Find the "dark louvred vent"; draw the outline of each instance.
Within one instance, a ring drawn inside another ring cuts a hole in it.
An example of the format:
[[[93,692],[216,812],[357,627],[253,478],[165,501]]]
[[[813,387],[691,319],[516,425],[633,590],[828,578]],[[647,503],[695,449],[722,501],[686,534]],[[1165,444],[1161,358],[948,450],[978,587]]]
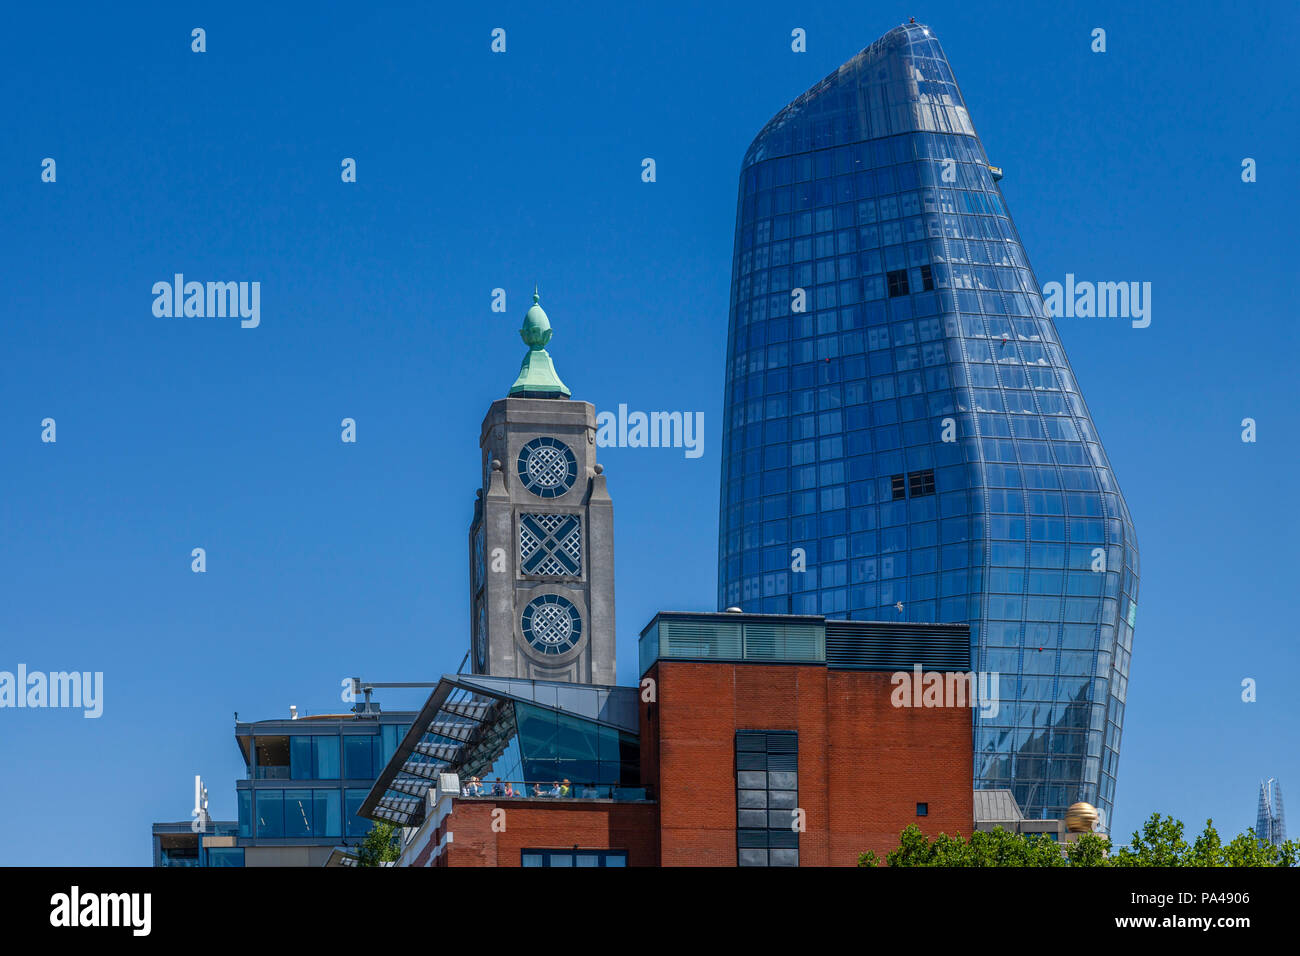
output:
[[[929,625],[910,623],[903,627],[880,622],[840,621],[827,620],[826,625],[826,661],[829,668],[858,669],[908,670],[917,664],[924,670],[947,671],[968,671],[971,659],[969,629],[967,625]]]

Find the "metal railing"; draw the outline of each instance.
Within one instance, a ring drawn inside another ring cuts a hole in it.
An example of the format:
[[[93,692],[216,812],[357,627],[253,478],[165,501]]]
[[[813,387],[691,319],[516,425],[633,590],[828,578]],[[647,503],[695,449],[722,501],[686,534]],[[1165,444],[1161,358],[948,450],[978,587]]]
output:
[[[256,767],[250,779],[291,779],[290,773],[292,769],[287,765],[276,765],[264,766],[260,765]]]
[[[462,779],[460,797],[470,799],[526,799],[611,800],[625,802],[645,801],[651,799],[649,788],[642,786],[631,786],[603,783],[575,783],[571,781],[519,781]]]

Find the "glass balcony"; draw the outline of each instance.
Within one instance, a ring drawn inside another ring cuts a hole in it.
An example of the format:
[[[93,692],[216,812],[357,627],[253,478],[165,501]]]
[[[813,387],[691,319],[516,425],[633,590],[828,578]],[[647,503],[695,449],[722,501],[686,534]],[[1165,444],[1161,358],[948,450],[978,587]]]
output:
[[[462,781],[460,798],[494,800],[498,799],[573,800],[611,800],[621,802],[644,802],[651,799],[649,788],[642,786],[636,787],[605,783],[574,783],[570,781],[479,781],[472,778]]]

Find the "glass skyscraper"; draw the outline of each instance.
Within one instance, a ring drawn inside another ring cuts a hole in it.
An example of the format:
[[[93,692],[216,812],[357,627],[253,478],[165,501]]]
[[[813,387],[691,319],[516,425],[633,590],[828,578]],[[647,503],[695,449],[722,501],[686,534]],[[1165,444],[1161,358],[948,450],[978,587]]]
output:
[[[1276,778],[1271,778],[1266,782],[1261,782],[1257,814],[1256,837],[1262,844],[1281,845],[1286,841],[1285,819],[1280,785]]]
[[[755,138],[742,163],[733,260],[720,509],[719,606],[758,612],[822,614],[840,618],[970,623],[976,668],[1000,674],[1000,712],[974,722],[976,787],[1011,789],[1028,817],[1057,817],[1075,800],[1096,804],[1107,827],[1113,801],[1138,590],[1138,548],[1129,513],[1053,325],[997,181],[940,44],[928,27],[909,23],[888,33],[777,114]]]

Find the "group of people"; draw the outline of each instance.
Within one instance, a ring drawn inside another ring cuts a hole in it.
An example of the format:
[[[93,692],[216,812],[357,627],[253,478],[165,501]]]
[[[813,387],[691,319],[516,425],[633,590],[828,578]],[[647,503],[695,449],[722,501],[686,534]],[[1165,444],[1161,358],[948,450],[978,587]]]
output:
[[[489,790],[478,776],[471,776],[462,786],[462,796],[524,797],[529,796],[527,785],[523,783],[517,790],[511,781],[503,781],[498,777],[492,783]],[[534,783],[530,794],[535,797],[551,797],[562,798],[571,796],[573,792],[572,784],[567,778],[561,781],[554,781],[549,790],[541,783]]]

